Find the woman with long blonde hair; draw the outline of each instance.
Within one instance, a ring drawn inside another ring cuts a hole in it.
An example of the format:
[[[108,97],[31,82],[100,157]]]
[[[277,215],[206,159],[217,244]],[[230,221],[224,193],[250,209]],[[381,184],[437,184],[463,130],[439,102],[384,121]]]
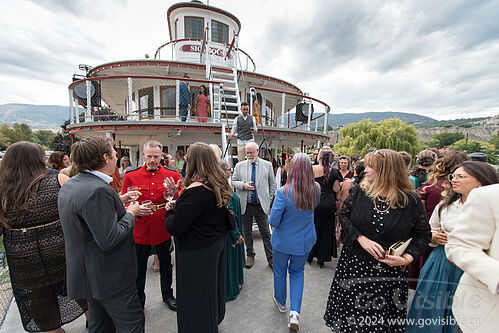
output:
[[[224,284],[224,263],[226,240],[228,225],[227,205],[232,196],[232,191],[225,174],[219,166],[218,161],[212,149],[206,143],[196,142],[187,149],[187,172],[185,180],[186,187],[175,202],[170,201],[166,208],[166,228],[170,234],[174,236],[176,251],[177,316],[178,332],[218,332],[218,327],[225,315]]]
[[[406,165],[401,155],[393,150],[383,149],[368,154],[365,158],[365,176],[360,185],[353,188],[340,211],[339,219],[346,237],[331,288],[324,317],[326,323],[333,331],[350,332],[404,332],[404,319],[406,314],[407,292],[407,273],[405,267],[424,252],[431,238],[430,230],[422,203],[408,178]],[[390,246],[399,242],[409,244],[403,253],[397,255],[388,253]],[[360,322],[361,318],[369,322]]]
[[[301,309],[304,279],[304,266],[310,252],[316,240],[316,234],[314,224],[314,209],[319,204],[320,196],[320,187],[313,177],[312,164],[310,159],[304,152],[295,155],[291,161],[286,184],[277,190],[270,217],[268,222],[274,227],[271,240],[273,251],[274,277],[274,302],[280,312],[286,312],[286,280],[289,271],[290,289],[290,310],[288,327],[295,330],[299,330],[299,316]]]

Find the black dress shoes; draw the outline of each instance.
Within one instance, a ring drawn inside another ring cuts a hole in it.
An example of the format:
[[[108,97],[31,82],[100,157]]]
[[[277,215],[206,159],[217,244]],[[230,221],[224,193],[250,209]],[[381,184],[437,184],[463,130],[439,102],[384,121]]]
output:
[[[170,310],[175,311],[177,311],[177,304],[176,300],[174,296],[171,296],[171,297],[164,299],[163,302],[165,302]]]

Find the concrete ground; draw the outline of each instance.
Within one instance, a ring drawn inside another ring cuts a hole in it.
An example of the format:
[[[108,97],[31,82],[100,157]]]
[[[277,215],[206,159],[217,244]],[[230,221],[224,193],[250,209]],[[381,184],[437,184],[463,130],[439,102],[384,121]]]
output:
[[[226,314],[225,319],[218,328],[220,333],[245,333],[290,332],[287,326],[287,314],[279,313],[272,302],[273,288],[273,276],[272,271],[268,265],[264,254],[262,241],[257,231],[255,234],[255,248],[256,256],[253,268],[244,270],[245,285],[237,299],[226,304]],[[330,331],[324,324],[322,317],[324,313],[325,307],[337,260],[327,263],[321,270],[315,261],[310,267],[307,263],[305,270],[305,280],[302,310],[300,317],[300,332],[310,332],[317,333]],[[146,332],[151,333],[176,332],[176,313],[171,311],[161,300],[161,296],[159,288],[159,273],[153,273],[152,260],[151,256],[146,283],[146,292],[147,296],[145,310]],[[24,332],[16,305],[13,300],[0,333],[19,333]],[[85,318],[81,317],[63,327],[67,333],[86,333]]]

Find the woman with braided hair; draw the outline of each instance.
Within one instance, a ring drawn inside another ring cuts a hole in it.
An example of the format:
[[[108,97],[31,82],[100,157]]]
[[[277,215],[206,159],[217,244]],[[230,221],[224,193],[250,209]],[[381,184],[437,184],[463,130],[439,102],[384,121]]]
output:
[[[317,258],[318,265],[322,268],[325,262],[331,261],[332,257],[337,257],[337,248],[336,239],[334,231],[334,218],[336,210],[336,198],[340,188],[340,183],[343,179],[338,169],[332,167],[333,157],[332,149],[324,148],[320,151],[318,159],[319,165],[312,166],[315,181],[318,182],[321,188],[321,195],[319,204],[314,211],[314,221],[317,237],[316,243],[310,253],[307,261],[311,264],[314,258]]]
[[[428,176],[428,181],[422,184],[417,191],[425,207],[427,218],[431,217],[434,209],[443,198],[444,192],[443,185],[447,177],[457,165],[469,160],[469,157],[465,154],[467,153],[450,150],[448,150],[443,152],[434,165],[433,170]],[[409,289],[416,289],[417,284],[420,272],[423,266],[434,248],[430,246],[420,258],[409,265]]]

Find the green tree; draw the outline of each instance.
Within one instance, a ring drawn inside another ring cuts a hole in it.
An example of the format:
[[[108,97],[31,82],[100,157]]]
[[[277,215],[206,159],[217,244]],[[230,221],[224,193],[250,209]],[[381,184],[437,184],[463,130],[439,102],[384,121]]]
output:
[[[398,151],[406,151],[414,156],[418,151],[419,146],[417,140],[417,133],[414,127],[396,118],[392,118],[379,122],[373,122],[369,120],[363,120],[357,123],[348,125],[340,130],[343,140],[336,145],[333,149],[343,155],[350,155],[354,153],[358,153],[362,155],[366,154],[369,147],[373,146],[379,149],[392,149]]]
[[[38,130],[33,133],[33,142],[37,143],[43,146],[47,149],[52,147],[53,146],[54,138],[57,137],[55,133],[49,130]]]
[[[8,146],[16,141],[12,141],[15,139],[15,133],[13,129],[8,125],[6,124],[2,124],[4,125],[0,126],[0,132],[3,136],[5,138],[4,141],[8,143]]]
[[[438,141],[438,147],[436,148],[442,148],[447,147],[451,145],[456,142],[465,138],[464,134],[460,132],[443,132],[434,135],[433,138],[434,139]]]
[[[0,131],[0,150],[6,150],[7,148],[11,143],[9,137],[5,135]]]
[[[468,142],[464,139],[456,142],[448,148],[455,150],[462,151],[468,154],[476,152],[481,152],[487,154],[489,159],[489,163],[494,164],[497,162],[497,158],[496,149],[494,145],[490,143],[476,140],[468,140]]]
[[[12,139],[12,143],[20,141],[32,141],[32,134],[33,134],[31,129],[27,124],[23,123],[19,124],[20,123],[15,123],[12,128],[13,128],[15,137],[13,141]]]
[[[496,133],[490,138],[489,143],[493,144],[495,146],[496,150],[499,150],[499,132]]]
[[[69,156],[70,155],[71,147],[71,139],[69,135],[66,135],[66,127],[69,123],[69,120],[65,120],[61,126],[62,130],[62,131],[57,133],[53,140],[53,144],[51,148],[54,150],[62,151],[63,152]]]

